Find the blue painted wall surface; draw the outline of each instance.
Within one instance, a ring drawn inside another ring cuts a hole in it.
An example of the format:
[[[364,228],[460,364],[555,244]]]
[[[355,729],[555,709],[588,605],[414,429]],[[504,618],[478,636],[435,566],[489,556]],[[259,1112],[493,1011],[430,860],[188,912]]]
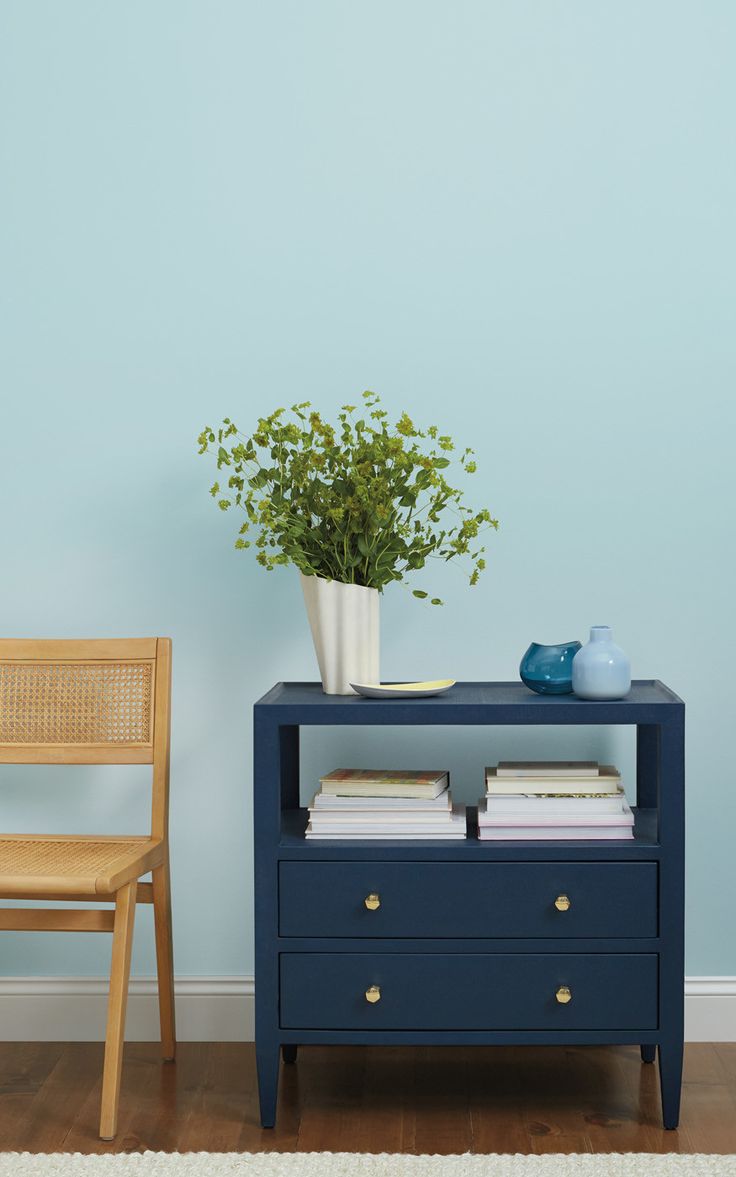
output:
[[[182,975],[251,972],[251,704],[275,679],[316,677],[296,573],[266,574],[231,546],[235,520],[216,511],[206,493],[213,473],[193,444],[200,427],[229,413],[245,428],[276,405],[309,398],[327,412],[374,387],[392,411],[437,423],[477,450],[479,472],[469,487],[503,522],[489,546],[489,572],[474,591],[441,566],[421,583],[447,597],[444,610],[425,608],[397,587],[383,598],[383,677],[509,678],[530,641],[585,640],[590,623],[611,623],[638,677],[661,676],[689,702],[688,972],[735,975],[733,719],[732,679],[734,342],[736,9],[730,2],[502,3],[186,2],[5,1],[0,8],[2,502],[1,632],[9,636],[172,635],[175,661],[172,831],[177,968]],[[631,744],[599,730],[570,734],[501,732],[392,733],[379,752],[367,732],[306,738],[303,789],[337,763],[447,765],[463,800],[478,797],[484,763],[502,755],[596,755],[632,768]],[[2,769],[2,829],[131,830],[146,823],[145,778],[139,770]],[[3,935],[1,973],[104,973],[110,945],[95,938]],[[149,911],[140,913],[134,969],[153,972]]]

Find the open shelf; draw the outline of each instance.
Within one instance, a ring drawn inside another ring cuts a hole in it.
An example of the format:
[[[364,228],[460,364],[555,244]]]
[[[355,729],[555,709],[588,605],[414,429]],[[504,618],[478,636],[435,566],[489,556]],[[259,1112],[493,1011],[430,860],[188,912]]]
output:
[[[656,809],[635,808],[634,840],[525,840],[481,841],[477,838],[477,808],[467,807],[468,835],[466,839],[305,839],[308,809],[283,810],[279,848],[282,858],[297,858],[313,856],[317,850],[320,858],[369,858],[379,856],[383,859],[424,859],[430,854],[434,858],[453,860],[503,859],[514,858],[547,860],[556,859],[657,858],[659,850]]]

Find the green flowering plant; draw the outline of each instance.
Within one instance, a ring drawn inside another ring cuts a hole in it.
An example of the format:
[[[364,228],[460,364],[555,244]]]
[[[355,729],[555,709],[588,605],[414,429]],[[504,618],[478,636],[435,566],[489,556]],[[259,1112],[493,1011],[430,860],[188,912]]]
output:
[[[258,561],[266,570],[292,563],[304,574],[379,589],[423,569],[428,559],[466,560],[469,583],[474,586],[485,566],[481,532],[499,525],[487,509],[474,510],[463,503],[463,492],[450,485],[445,475],[455,443],[433,425],[421,431],[404,412],[392,427],[376,393],[364,391],[362,413],[354,405],[343,405],[335,428],[305,401],[261,419],[251,437],[243,435],[228,417],[217,431],[207,425],[198,438],[200,454],[212,451],[226,484],[216,480],[209,491],[223,512],[234,506],[246,514],[234,546],[240,550],[255,546]],[[465,449],[456,460],[466,475],[476,472],[472,449]],[[414,596],[442,605],[442,601],[422,589],[413,589]]]

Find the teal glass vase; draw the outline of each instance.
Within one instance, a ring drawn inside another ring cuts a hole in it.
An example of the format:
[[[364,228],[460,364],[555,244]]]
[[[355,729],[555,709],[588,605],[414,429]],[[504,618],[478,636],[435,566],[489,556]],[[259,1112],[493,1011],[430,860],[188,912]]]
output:
[[[579,640],[560,644],[546,645],[532,642],[522,658],[519,669],[522,681],[530,689],[541,694],[564,694],[572,692],[572,665],[574,657],[582,647]]]

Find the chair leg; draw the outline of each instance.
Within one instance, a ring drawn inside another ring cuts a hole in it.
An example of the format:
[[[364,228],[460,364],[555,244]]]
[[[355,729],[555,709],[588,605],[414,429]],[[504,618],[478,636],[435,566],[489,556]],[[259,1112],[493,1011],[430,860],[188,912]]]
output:
[[[167,859],[164,864],[152,871],[154,918],[157,964],[159,1005],[162,1051],[163,1059],[171,1061],[175,1060],[176,1050],[172,924],[169,864]]]
[[[117,1130],[118,1106],[123,1052],[125,1024],[136,901],[137,881],[124,886],[116,893],[105,1052],[102,1089],[100,1136],[104,1141],[113,1139]]]

